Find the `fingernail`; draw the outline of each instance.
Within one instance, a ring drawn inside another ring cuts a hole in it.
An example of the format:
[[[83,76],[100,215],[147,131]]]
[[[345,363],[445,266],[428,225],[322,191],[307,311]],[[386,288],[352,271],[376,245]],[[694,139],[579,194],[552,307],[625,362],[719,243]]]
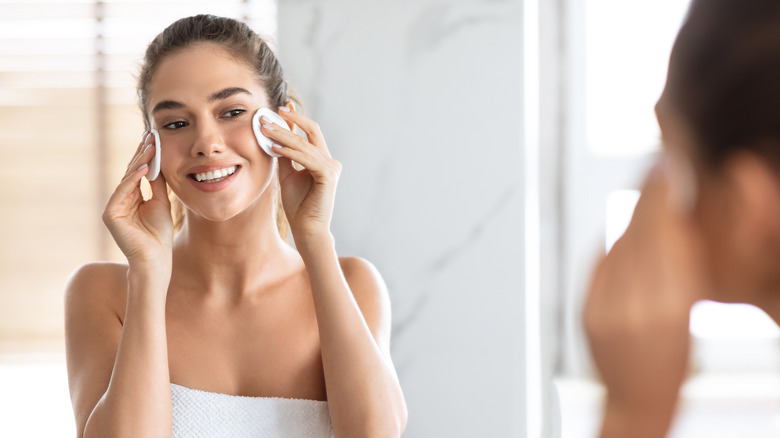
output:
[[[143,154],[147,152],[152,146],[152,144],[148,144],[144,149],[142,153]]]
[[[144,144],[147,144],[149,140],[149,139],[153,137],[151,134],[151,132],[150,132],[145,136],[144,140]]]
[[[280,110],[286,112],[290,112],[290,108],[289,108],[285,106],[283,106],[279,107]]]
[[[282,149],[284,147],[275,143],[273,143],[271,144],[272,148],[278,149]]]
[[[147,164],[144,164],[140,166],[137,170],[140,171],[147,167]]]
[[[270,131],[276,130],[274,129],[273,123],[266,120],[263,120],[264,124],[263,122],[262,127]]]

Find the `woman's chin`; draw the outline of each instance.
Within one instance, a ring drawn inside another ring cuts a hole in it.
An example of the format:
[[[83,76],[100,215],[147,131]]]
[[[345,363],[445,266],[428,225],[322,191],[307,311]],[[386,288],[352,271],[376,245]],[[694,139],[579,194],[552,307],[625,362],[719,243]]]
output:
[[[223,196],[213,197],[209,199],[196,199],[192,203],[183,202],[188,212],[188,217],[192,220],[214,222],[223,222],[231,220],[243,215],[253,216],[261,210],[266,210],[264,204],[259,200],[270,199],[261,192],[255,196],[235,196],[227,197]]]
[[[218,208],[210,207],[212,208],[190,209],[190,211],[198,218],[196,219],[211,222],[224,222],[234,218],[241,213],[242,210],[237,208],[226,208],[224,207]]]

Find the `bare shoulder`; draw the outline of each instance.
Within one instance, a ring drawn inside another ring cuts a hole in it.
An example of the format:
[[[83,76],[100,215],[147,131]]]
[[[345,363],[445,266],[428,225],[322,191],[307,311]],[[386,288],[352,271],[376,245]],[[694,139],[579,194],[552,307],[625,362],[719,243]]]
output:
[[[386,291],[386,287],[381,275],[377,269],[372,263],[365,259],[360,257],[340,257],[339,260],[342,270],[349,284],[354,286],[372,289],[381,289]]]
[[[366,259],[358,257],[340,257],[339,259],[341,268],[353,294],[360,305],[365,301],[367,305],[372,302],[389,307],[389,299],[386,285],[381,275],[375,266]]]
[[[91,262],[78,267],[71,275],[68,281],[69,286],[73,284],[87,285],[95,281],[108,282],[116,284],[119,283],[125,284],[128,267],[127,264],[122,263],[104,262]]]
[[[73,310],[94,308],[96,306],[109,306],[118,313],[123,308],[126,297],[126,277],[128,268],[126,264],[103,262],[93,262],[82,265],[73,272],[69,278],[66,286],[65,297],[66,313]]]
[[[368,326],[381,348],[389,352],[389,343],[391,327],[391,306],[387,287],[380,273],[372,263],[365,259],[357,257],[340,257],[339,259],[342,271]]]

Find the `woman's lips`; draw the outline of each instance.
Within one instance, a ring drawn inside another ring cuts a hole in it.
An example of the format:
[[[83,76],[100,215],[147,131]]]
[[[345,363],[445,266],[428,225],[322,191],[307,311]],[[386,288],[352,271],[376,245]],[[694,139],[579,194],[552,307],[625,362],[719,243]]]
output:
[[[193,173],[189,174],[188,178],[193,185],[198,189],[205,192],[215,192],[220,191],[227,187],[235,178],[242,166],[235,166],[212,170],[207,172]],[[197,180],[201,178],[201,182]]]
[[[235,165],[227,167],[210,170],[197,173],[193,173],[189,174],[197,181],[200,182],[215,182],[221,179],[233,174],[237,169],[239,167]]]

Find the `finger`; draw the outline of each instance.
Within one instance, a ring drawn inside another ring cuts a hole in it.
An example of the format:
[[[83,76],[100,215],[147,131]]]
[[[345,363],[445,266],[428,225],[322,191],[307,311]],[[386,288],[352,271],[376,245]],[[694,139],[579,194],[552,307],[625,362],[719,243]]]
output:
[[[284,180],[290,175],[296,172],[296,170],[293,165],[291,159],[290,159],[283,156],[278,158],[279,172],[279,176],[280,180]]]
[[[121,186],[128,184],[128,181],[132,181],[136,180],[140,182],[141,177],[147,174],[149,169],[147,164],[142,164],[137,168],[133,171],[129,172],[120,182],[117,187],[118,188]]]
[[[143,132],[141,139],[138,146],[136,150],[136,155],[141,152],[141,151],[146,144],[147,144],[150,133],[150,132],[151,131],[147,130]]]
[[[137,169],[143,164],[148,164],[151,160],[154,155],[155,148],[150,144],[144,147],[146,148],[139,155],[134,158],[128,166],[125,175],[126,176],[134,170],[132,169]]]
[[[301,151],[288,147],[277,147],[273,146],[273,151],[286,158],[296,162],[308,170],[314,172],[325,169],[325,164],[321,158],[317,157],[313,154]]]
[[[696,197],[696,179],[689,162],[683,157],[665,153],[652,168],[647,177],[642,190],[642,194],[637,204],[632,222],[637,224],[632,228],[658,226],[678,228],[691,220],[691,214],[695,205]]]
[[[148,165],[144,164],[137,169],[129,173],[117,186],[112,195],[111,195],[107,204],[106,211],[110,211],[117,206],[127,202],[136,202],[141,195],[140,190],[140,182],[142,177],[148,173]]]
[[[629,224],[625,232],[619,241],[638,240],[642,241],[653,236],[657,236],[662,224],[671,213],[670,209],[668,173],[668,163],[662,158],[656,162],[648,173],[642,186],[640,197],[635,207]]]
[[[317,146],[327,149],[323,134],[318,124],[312,120],[295,111],[287,107],[280,107],[278,112],[281,117],[287,121],[291,122],[298,126],[305,132],[310,143]]]
[[[128,171],[131,167],[132,162],[137,158],[137,156],[141,154],[144,149],[143,149],[146,145],[150,132],[150,131],[146,130],[142,135],[141,140],[129,163],[126,169]]]
[[[155,150],[153,141],[149,142],[151,143],[147,143],[136,157],[129,167],[131,169],[137,169],[144,162],[148,162],[150,157],[154,156],[154,152]]]
[[[641,196],[630,224],[623,237],[613,248],[619,253],[613,257],[620,258],[621,272],[646,270],[653,273],[653,281],[659,285],[654,292],[657,303],[674,303],[670,308],[682,308],[696,301],[703,292],[701,285],[702,281],[701,251],[696,227],[693,218],[683,209],[675,192],[683,182],[678,182],[675,172],[674,163],[665,155],[653,168],[648,175]]]
[[[138,167],[133,165],[137,162],[139,156],[143,154],[148,148],[149,140],[150,135],[148,131],[145,131],[141,141],[134,154],[127,166],[126,170],[137,168]]]
[[[261,130],[264,135],[282,146],[302,151],[316,149],[314,145],[310,144],[307,140],[298,135],[293,132],[281,129],[272,122],[267,122],[265,118],[261,118]]]
[[[146,129],[142,135],[141,145],[143,145],[147,143],[149,138],[151,135],[151,131]]]
[[[170,205],[170,200],[168,196],[167,187],[167,183],[161,171],[155,180],[150,182],[150,184],[152,191],[152,199],[156,199],[162,202],[167,205]]]

